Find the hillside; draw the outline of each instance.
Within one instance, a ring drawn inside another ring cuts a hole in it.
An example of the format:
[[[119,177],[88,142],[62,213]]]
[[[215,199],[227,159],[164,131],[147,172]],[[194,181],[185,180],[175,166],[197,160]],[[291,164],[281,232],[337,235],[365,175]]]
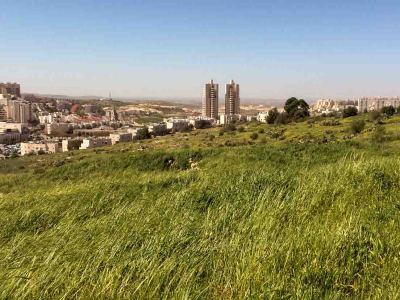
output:
[[[367,119],[366,115],[352,118],[335,120],[315,119],[307,122],[276,126],[253,123],[233,132],[219,133],[220,129],[202,130],[149,140],[72,153],[26,157],[0,162],[0,297],[20,299],[95,298],[223,298],[396,298],[400,296],[400,137],[400,116],[385,120],[379,136],[375,124],[368,122],[360,134],[353,136],[347,131],[353,119]]]

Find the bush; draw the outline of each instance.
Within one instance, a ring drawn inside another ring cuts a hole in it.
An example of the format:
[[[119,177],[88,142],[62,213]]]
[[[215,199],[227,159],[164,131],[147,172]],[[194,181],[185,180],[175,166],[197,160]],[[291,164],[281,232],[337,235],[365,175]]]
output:
[[[382,114],[387,115],[385,116],[390,117],[394,115],[396,111],[394,107],[392,106],[386,106],[388,107],[383,107],[381,110]]]
[[[351,106],[349,107],[348,107],[343,110],[343,115],[342,113],[343,118],[351,117],[352,116],[356,116],[358,113],[358,111],[356,107],[355,106]]]
[[[36,153],[39,155],[44,155],[45,153],[45,151],[41,149]]]
[[[225,125],[224,130],[224,131],[229,132],[237,131],[236,130],[236,126],[232,123]]]
[[[245,130],[246,129],[242,126],[241,125],[238,129],[238,132],[244,132]]]
[[[363,120],[353,120],[353,122],[351,124],[350,129],[353,134],[356,134],[361,133],[365,126],[365,121]]]
[[[371,134],[371,139],[372,143],[381,143],[385,141],[386,139],[386,131],[384,127],[385,126],[380,125],[376,127],[372,135]]]
[[[251,134],[250,137],[252,140],[256,140],[258,138],[258,134],[255,132]]]
[[[332,120],[325,120],[320,123],[323,126],[336,126],[340,125],[340,122],[338,120],[334,119]]]
[[[265,132],[263,128],[262,128],[258,130],[258,133],[263,134]]]
[[[381,115],[378,111],[371,111],[368,113],[368,117],[371,122],[373,122],[380,121]]]

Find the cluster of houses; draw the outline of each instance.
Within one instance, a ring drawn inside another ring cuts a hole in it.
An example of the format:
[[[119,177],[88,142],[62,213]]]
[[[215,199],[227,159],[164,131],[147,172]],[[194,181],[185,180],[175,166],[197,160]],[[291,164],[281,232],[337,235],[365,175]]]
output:
[[[75,150],[83,150],[132,141],[146,138],[150,136],[156,137],[178,132],[188,131],[194,129],[198,129],[210,127],[214,125],[214,119],[203,117],[194,117],[196,118],[184,119],[170,118],[161,123],[152,124],[148,126],[144,126],[133,128],[127,128],[114,131],[107,137],[90,137],[84,138],[80,137],[70,138],[63,138],[60,140],[50,140],[23,142],[21,144],[21,155],[34,154],[48,153],[65,152]],[[54,123],[50,125],[57,124],[58,123]]]

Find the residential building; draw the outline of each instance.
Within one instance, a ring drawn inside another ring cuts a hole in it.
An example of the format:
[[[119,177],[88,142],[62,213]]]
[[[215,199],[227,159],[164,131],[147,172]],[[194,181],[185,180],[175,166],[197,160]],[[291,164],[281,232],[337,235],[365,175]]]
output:
[[[225,115],[233,115],[240,114],[240,91],[238,83],[237,85],[232,79],[231,82],[227,84],[226,83],[225,96]]]
[[[396,108],[400,107],[400,98],[398,97],[363,97],[358,100],[358,110],[360,113],[367,112],[372,110],[377,111],[381,110],[383,107],[392,106]]]
[[[218,119],[218,106],[219,88],[218,84],[215,84],[212,79],[209,83],[205,84],[205,87],[203,93],[202,114],[204,116],[216,119]]]
[[[231,114],[227,115],[228,114],[221,114],[219,119],[219,123],[220,125],[224,125],[237,122],[243,122],[247,121],[247,117],[243,115],[235,114],[236,115]]]
[[[78,150],[80,147],[83,141],[80,139],[65,139],[63,140],[62,141],[62,152],[66,152],[74,150]]]
[[[111,135],[110,133],[111,144],[114,145],[118,143],[124,142],[128,142],[132,141],[133,138],[132,133],[112,133]]]
[[[80,145],[79,149],[87,149],[101,147],[108,145],[111,145],[111,139],[109,138],[92,138],[90,139],[83,139],[81,146]]]
[[[190,125],[189,120],[185,119],[181,119],[169,118],[171,119],[167,119],[166,122],[167,130],[174,132],[178,132],[188,130]]]
[[[5,144],[9,145],[19,143],[21,140],[21,133],[17,130],[13,129],[4,129],[0,130],[0,144]]]
[[[150,133],[154,136],[162,136],[167,134],[168,133],[167,126],[165,123],[159,123],[157,124],[153,124],[148,126],[148,129]]]
[[[20,84],[16,83],[0,83],[0,94],[6,94],[14,96],[19,98],[20,96],[21,98]]]
[[[0,122],[0,130],[5,130],[9,129],[10,130],[16,130],[20,133],[24,134],[28,134],[29,133],[28,124],[24,123],[6,122]]]
[[[51,135],[64,136],[72,132],[72,126],[68,123],[52,123],[50,124],[46,124],[46,133],[47,135]]]
[[[340,112],[344,110],[346,108],[350,106],[355,106],[357,105],[356,101],[350,100],[342,100],[324,99],[320,99],[310,109],[311,113],[316,114],[327,114],[331,113]]]
[[[46,153],[55,153],[60,151],[60,148],[58,142],[28,142],[24,143],[21,143],[21,154],[22,156],[28,154],[37,154],[41,152]]]
[[[115,107],[111,107],[113,108],[106,108],[104,109],[106,118],[110,121],[118,121],[119,119],[119,117]]]
[[[14,122],[21,123],[27,123],[31,121],[32,119],[32,114],[31,103],[23,100],[9,100],[7,106],[7,119],[8,119]]]
[[[216,121],[214,118],[202,116],[198,116],[190,119],[189,122],[195,129],[199,129],[212,127]]]

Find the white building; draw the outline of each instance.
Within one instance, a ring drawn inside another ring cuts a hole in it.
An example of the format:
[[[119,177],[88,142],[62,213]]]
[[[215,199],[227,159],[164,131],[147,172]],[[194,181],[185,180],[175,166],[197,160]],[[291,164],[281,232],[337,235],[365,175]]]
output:
[[[81,146],[78,148],[82,150],[87,149],[101,147],[109,145],[111,145],[111,139],[109,138],[93,138],[89,139],[83,139],[82,142]]]
[[[37,154],[41,151],[44,153],[54,153],[59,152],[60,148],[59,149],[59,144],[56,142],[29,142],[25,143],[21,143],[21,154],[22,156],[28,154]]]
[[[154,136],[161,136],[166,135],[168,131],[167,130],[167,125],[164,123],[159,123],[157,124],[153,124],[148,126],[148,129],[150,133]]]
[[[188,119],[179,119],[171,118],[166,121],[167,130],[174,132],[186,130],[188,129],[190,124]]]
[[[373,111],[371,110],[377,111],[381,110],[383,107],[392,106],[396,108],[400,107],[400,98],[398,97],[364,97],[365,98],[360,98],[358,101],[358,110],[361,114],[362,113],[366,111]]]
[[[132,133],[111,133],[109,137],[110,137],[111,141],[111,144],[114,145],[118,143],[124,142],[128,142],[132,141],[133,137]]]

